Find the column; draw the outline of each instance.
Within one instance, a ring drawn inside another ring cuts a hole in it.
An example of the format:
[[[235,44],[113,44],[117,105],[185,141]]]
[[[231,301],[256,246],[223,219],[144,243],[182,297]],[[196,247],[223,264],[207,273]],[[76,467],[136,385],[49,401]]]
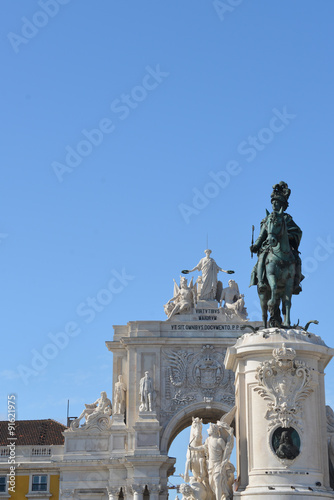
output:
[[[120,491],[120,487],[111,487],[109,486],[107,490],[108,490],[108,499],[111,500],[118,500]]]
[[[133,500],[143,500],[143,494],[145,486],[137,484],[132,484],[131,487],[133,495]]]
[[[161,485],[160,492],[160,500],[167,500],[168,498],[168,491],[167,484],[165,485]]]
[[[158,484],[149,484],[148,487],[149,492],[150,496],[150,500],[159,500],[159,495],[161,488],[162,487]]]

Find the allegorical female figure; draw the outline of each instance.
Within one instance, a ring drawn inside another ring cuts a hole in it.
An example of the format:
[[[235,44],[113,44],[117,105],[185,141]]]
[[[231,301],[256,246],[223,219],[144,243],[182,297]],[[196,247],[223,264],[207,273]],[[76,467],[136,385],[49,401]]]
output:
[[[202,275],[200,297],[198,297],[202,300],[220,300],[221,297],[217,298],[217,285],[218,281],[217,277],[219,270],[228,274],[232,274],[235,272],[231,270],[225,270],[218,266],[214,259],[210,257],[212,251],[208,249],[205,252],[206,256],[200,260],[198,264],[193,269],[189,270],[183,270],[182,273],[187,274],[196,270],[201,271]]]

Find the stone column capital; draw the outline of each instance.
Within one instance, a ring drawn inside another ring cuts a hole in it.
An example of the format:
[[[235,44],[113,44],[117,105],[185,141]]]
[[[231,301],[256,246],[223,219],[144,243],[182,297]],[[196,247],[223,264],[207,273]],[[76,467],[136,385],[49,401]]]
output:
[[[147,485],[149,492],[149,493],[153,493],[158,494],[162,489],[160,484],[149,484]]]
[[[143,494],[145,487],[145,485],[137,484],[132,484],[131,487],[131,489],[134,494],[139,494],[137,495]]]
[[[120,492],[121,487],[117,486],[109,486],[108,485],[107,490],[109,497],[110,500],[118,496]]]

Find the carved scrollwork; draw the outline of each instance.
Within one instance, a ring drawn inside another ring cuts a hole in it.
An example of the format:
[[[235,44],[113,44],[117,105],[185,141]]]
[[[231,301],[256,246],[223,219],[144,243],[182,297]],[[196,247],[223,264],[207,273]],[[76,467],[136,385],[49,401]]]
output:
[[[233,394],[224,394],[221,399],[221,402],[223,402],[228,405],[232,407],[235,405],[235,395]]]
[[[304,362],[296,359],[296,351],[290,348],[286,348],[284,342],[281,348],[273,349],[273,359],[262,363],[258,366],[256,376],[258,384],[254,389],[263,398],[268,401],[266,417],[270,421],[269,428],[280,423],[284,429],[294,425],[300,425],[300,421],[302,412],[302,401],[314,390],[315,384],[312,379],[312,369]]]
[[[191,395],[183,394],[180,389],[179,391],[177,391],[172,399],[177,405],[180,405],[187,404],[195,400],[195,396]]]

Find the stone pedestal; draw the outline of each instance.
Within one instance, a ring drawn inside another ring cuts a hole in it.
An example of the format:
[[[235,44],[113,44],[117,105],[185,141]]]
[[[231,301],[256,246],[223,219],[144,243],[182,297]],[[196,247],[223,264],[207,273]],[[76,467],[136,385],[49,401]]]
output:
[[[90,430],[84,430],[79,429],[74,431],[68,430],[64,431],[65,441],[65,456],[67,460],[80,458],[82,461],[86,458],[90,459],[93,455],[98,459],[109,458],[109,444],[111,432],[110,430],[102,431]]]
[[[198,300],[197,304],[196,305],[196,309],[209,309],[216,310],[218,309],[218,305],[217,301],[213,300]]]
[[[122,414],[114,414],[112,418],[111,427],[121,427],[125,426],[124,417],[124,415]]]
[[[299,329],[286,330],[272,328],[260,330],[254,334],[249,333],[242,336],[233,347],[228,348],[224,365],[235,372],[236,400],[237,410],[236,421],[237,468],[238,473],[237,488],[234,497],[250,500],[260,495],[263,500],[281,499],[288,500],[299,496],[304,499],[327,498],[334,498],[334,492],[329,488],[329,483],[324,382],[324,369],[334,354],[334,350],[327,347],[319,337]]]
[[[160,433],[161,427],[158,422],[156,412],[140,412],[139,417],[137,421],[133,427],[135,432],[135,454],[160,454]]]
[[[127,440],[127,436],[128,432],[124,420],[124,414],[114,414],[112,420],[110,428],[111,429],[110,444],[110,449],[112,456],[114,455],[118,456],[118,455],[126,453],[128,445]]]

